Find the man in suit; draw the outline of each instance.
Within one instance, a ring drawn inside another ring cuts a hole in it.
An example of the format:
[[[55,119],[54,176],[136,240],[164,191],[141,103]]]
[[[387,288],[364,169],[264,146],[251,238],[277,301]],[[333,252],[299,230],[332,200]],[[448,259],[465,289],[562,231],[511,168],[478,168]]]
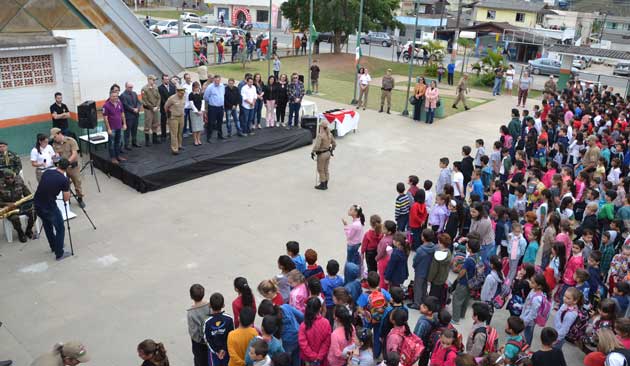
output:
[[[161,128],[161,139],[163,143],[166,139],[166,126],[168,117],[166,112],[164,106],[169,97],[176,93],[176,88],[174,84],[170,82],[168,75],[162,75],[162,84],[158,88],[160,96],[160,112],[161,122],[160,120]]]
[[[125,91],[121,94],[119,98],[123,105],[125,118],[127,124],[127,128],[124,132],[124,142],[126,150],[131,150],[131,145],[138,148],[141,147],[137,142],[137,136],[138,122],[141,105],[137,93],[133,89],[134,85],[130,82],[125,82]]]

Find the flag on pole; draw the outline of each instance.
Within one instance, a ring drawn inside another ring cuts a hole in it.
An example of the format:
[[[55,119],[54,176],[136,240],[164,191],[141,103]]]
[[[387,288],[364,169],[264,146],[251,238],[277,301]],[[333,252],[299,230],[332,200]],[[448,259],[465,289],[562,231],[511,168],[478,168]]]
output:
[[[319,35],[319,34],[316,29],[314,24],[311,24],[309,28],[310,37],[310,41],[314,43],[317,39]]]
[[[355,66],[358,72],[360,65],[360,60],[362,56],[362,52],[361,47],[360,45],[356,47],[355,54]]]

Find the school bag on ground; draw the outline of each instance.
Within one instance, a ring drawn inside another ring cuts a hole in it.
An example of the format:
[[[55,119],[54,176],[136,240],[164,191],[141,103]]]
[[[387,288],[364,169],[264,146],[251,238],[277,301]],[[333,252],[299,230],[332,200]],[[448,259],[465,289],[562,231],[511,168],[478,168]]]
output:
[[[537,313],[535,320],[535,324],[541,327],[545,327],[546,324],[550,315],[551,309],[552,309],[552,305],[551,301],[546,297],[548,296],[544,295],[537,295],[542,297],[542,301]]]
[[[367,322],[372,325],[379,324],[383,318],[383,315],[387,306],[387,300],[380,289],[376,291],[371,291],[368,295],[367,311],[365,312],[366,314]]]
[[[571,326],[565,338],[568,342],[575,343],[580,340],[585,336],[587,327],[588,327],[589,317],[588,313],[583,309],[578,309],[578,315],[574,322]],[[566,312],[561,313],[561,320],[563,320]]]
[[[403,336],[403,340],[400,349],[400,364],[403,366],[410,366],[416,363],[419,359],[425,347],[422,341],[418,336],[411,332],[409,335]]]
[[[485,327],[480,327],[476,329],[473,333],[473,341],[476,335],[482,333],[486,335],[486,340],[483,349],[483,354],[485,355],[491,353],[497,352],[498,348],[498,344],[499,338],[496,329],[490,326],[483,326]]]

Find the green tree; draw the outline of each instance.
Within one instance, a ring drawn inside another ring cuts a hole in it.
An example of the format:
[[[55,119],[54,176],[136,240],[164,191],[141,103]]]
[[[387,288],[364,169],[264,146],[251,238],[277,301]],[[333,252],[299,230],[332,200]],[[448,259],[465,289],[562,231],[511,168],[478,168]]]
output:
[[[430,40],[422,47],[426,49],[429,54],[429,63],[437,62],[443,60],[445,47],[440,41],[434,40]]]
[[[474,43],[473,39],[463,38],[459,37],[457,41],[458,45],[464,48],[464,59],[462,63],[462,72],[464,72],[467,62],[466,58],[468,49],[473,47]]]
[[[314,0],[314,6],[313,21],[318,32],[333,32],[334,53],[340,53],[342,41],[357,30],[359,18],[360,0]],[[398,0],[364,0],[363,30],[380,30],[386,28],[394,29],[403,26],[394,18],[393,11],[399,7]],[[302,31],[309,30],[309,0],[289,0],[281,5],[282,14],[290,21],[293,28]]]

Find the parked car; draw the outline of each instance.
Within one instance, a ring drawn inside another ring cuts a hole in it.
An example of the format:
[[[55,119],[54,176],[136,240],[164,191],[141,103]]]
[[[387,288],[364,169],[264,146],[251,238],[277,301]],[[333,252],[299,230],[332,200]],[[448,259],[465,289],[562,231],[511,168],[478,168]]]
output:
[[[593,58],[585,56],[577,56],[577,57],[585,62],[587,68],[591,67],[593,62]]]
[[[573,59],[572,66],[580,70],[582,70],[586,68],[587,67],[586,63],[587,62],[582,59],[576,57]]]
[[[320,32],[318,35],[318,40],[321,44],[321,42],[332,43],[334,38],[334,33],[332,32]],[[347,35],[343,34],[342,33],[340,42],[344,44],[347,40]]]
[[[231,46],[232,42],[232,34],[236,34],[238,38],[243,37],[245,37],[246,31],[236,28],[219,28],[220,30],[221,31],[217,31],[217,37],[223,37],[225,41],[225,45],[227,46]]]
[[[539,58],[541,59],[531,60],[528,63],[528,69],[532,74],[537,75],[543,74],[544,75],[553,75],[558,76],[560,73],[561,63],[557,60],[546,58]],[[576,68],[572,66],[571,73],[574,75],[578,75],[580,71]]]
[[[617,64],[616,64],[613,70],[613,75],[618,76],[622,76],[629,77],[630,75],[630,63],[619,63]]]
[[[151,28],[152,31],[156,31],[157,33],[162,34],[177,33],[178,25],[178,21],[174,20],[161,20],[163,21],[159,21],[153,26]]]
[[[189,22],[200,23],[200,18],[197,14],[188,12],[184,12],[180,15],[180,19],[181,19],[184,21]]]
[[[382,32],[374,32],[370,31],[365,35],[361,35],[360,42],[364,44],[373,43],[379,44],[385,47],[391,47],[393,41],[389,34]]]
[[[203,23],[209,24],[211,22],[211,18],[214,16],[211,14],[206,14],[200,17],[200,22]]]
[[[194,23],[190,23],[183,26],[182,30],[183,34],[188,35],[193,35],[197,34],[197,32],[201,31],[203,28],[204,27],[199,24]]]
[[[213,27],[209,27],[205,26],[199,30],[195,33],[198,39],[203,40],[207,42],[213,42],[213,35],[212,31],[215,29]]]

